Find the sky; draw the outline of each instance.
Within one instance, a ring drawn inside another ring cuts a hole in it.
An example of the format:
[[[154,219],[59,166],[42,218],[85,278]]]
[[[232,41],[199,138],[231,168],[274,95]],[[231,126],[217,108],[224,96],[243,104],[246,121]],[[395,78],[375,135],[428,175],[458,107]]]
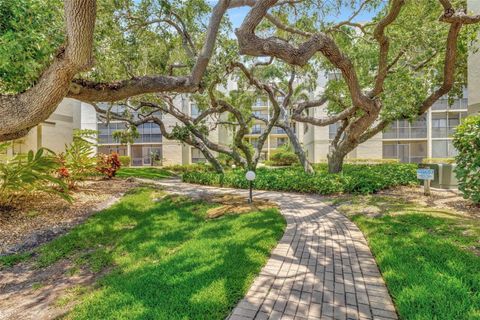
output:
[[[236,8],[228,10],[228,14],[232,22],[234,29],[239,27],[246,15],[249,11],[251,7],[239,7],[241,8]],[[326,18],[332,21],[343,21],[348,19],[352,14],[352,9],[348,8],[343,9],[339,15],[331,16]],[[375,12],[369,12],[364,10],[352,21],[357,22],[363,22],[371,20]],[[217,1],[209,0],[208,2],[214,5]]]

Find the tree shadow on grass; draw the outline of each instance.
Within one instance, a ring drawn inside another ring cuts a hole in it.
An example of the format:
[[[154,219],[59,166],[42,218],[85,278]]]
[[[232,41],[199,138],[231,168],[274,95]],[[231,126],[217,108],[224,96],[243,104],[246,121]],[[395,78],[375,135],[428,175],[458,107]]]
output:
[[[60,250],[62,257],[71,255],[75,251],[89,249],[102,250],[116,265],[113,272],[101,279],[99,289],[88,295],[71,314],[71,318],[86,319],[98,318],[107,319],[223,319],[245,293],[256,275],[267,260],[269,253],[281,236],[284,226],[283,218],[274,209],[238,216],[228,216],[215,220],[204,220],[204,214],[207,206],[191,201],[180,202],[168,199],[152,205],[145,204],[149,196],[134,194],[132,198],[141,197],[134,202],[128,199],[94,217],[85,225],[74,230],[56,243],[44,248],[44,252]]]

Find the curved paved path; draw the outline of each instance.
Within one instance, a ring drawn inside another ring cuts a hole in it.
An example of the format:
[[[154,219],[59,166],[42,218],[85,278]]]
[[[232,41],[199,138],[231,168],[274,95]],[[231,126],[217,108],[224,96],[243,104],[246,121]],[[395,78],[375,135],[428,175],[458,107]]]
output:
[[[255,191],[254,196],[269,199],[277,203],[287,222],[285,233],[246,295],[239,303],[227,319],[233,320],[262,319],[397,319],[395,309],[375,261],[360,230],[344,216],[322,202],[320,196],[264,191]],[[174,180],[165,180],[157,183],[166,187],[171,192],[184,194],[195,197],[207,193],[234,193],[247,195],[247,190],[229,189],[187,184]]]

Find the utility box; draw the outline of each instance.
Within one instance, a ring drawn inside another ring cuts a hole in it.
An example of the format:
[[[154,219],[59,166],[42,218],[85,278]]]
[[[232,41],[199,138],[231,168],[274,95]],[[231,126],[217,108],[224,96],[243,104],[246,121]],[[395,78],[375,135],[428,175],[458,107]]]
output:
[[[458,189],[458,181],[455,174],[455,170],[456,164],[423,164],[422,166],[429,168],[434,169],[435,173],[434,174],[434,178],[431,182],[431,187],[435,188],[448,189]]]

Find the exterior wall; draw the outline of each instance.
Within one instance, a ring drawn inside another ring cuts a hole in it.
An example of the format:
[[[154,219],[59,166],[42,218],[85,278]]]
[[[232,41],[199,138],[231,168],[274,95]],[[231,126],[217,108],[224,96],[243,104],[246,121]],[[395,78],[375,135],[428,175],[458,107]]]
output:
[[[41,146],[52,150],[55,152],[61,152],[65,150],[65,145],[71,143],[73,139],[73,130],[80,128],[78,118],[79,110],[82,104],[78,101],[73,99],[65,98],[59,105],[56,110],[45,122],[39,126],[41,129],[38,133],[39,137],[39,141],[41,141]],[[77,121],[75,118],[76,115]]]
[[[361,159],[382,159],[382,133],[376,135],[367,141],[359,145],[352,153],[354,153],[348,158]]]
[[[468,93],[468,99],[469,103],[468,112],[470,114],[480,114],[480,50],[473,54],[474,48],[472,48],[468,60],[468,84],[469,88]],[[480,0],[468,0],[468,9],[474,13],[480,14]],[[477,50],[480,46],[480,41],[474,44]]]
[[[185,164],[183,160],[182,145],[178,142],[165,139],[162,146],[163,152],[163,163],[164,165],[168,165]]]
[[[79,118],[80,113],[79,109],[81,104],[79,101],[73,99],[65,98],[59,105],[53,114],[46,120],[31,130],[28,135],[13,142],[12,150],[8,154],[27,153],[30,149],[35,151],[42,147],[48,148],[55,152],[63,152],[65,149],[65,145],[71,143],[73,138],[73,130],[80,128],[80,124],[81,122]]]

